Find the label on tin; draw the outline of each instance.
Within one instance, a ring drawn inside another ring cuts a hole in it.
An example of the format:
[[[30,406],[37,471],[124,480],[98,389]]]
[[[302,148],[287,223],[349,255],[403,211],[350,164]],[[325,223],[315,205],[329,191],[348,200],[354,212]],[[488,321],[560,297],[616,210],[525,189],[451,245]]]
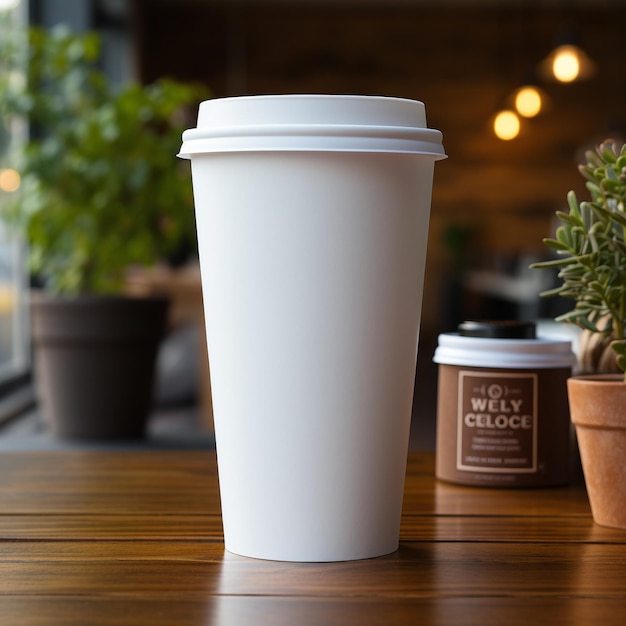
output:
[[[533,473],[537,471],[537,373],[515,373],[460,371],[458,381],[457,469],[466,471],[500,473]]]

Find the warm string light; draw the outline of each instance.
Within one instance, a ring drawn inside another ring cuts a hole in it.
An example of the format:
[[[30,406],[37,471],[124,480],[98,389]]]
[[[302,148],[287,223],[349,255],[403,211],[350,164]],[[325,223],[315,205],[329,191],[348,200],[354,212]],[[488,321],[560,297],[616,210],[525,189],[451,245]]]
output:
[[[544,62],[543,67],[544,73],[557,80],[564,83],[570,83],[575,81],[586,80],[592,77],[595,73],[595,64],[583,50],[576,46],[570,44],[558,46]]]
[[[541,92],[537,87],[530,85],[519,88],[515,94],[515,98],[514,100],[517,113],[523,117],[530,118],[537,116],[541,111],[543,107],[543,98]]]
[[[542,76],[547,80],[568,83],[590,79],[595,73],[596,65],[578,44],[578,39],[575,32],[570,29],[561,36],[558,44],[540,64],[539,69]]]
[[[521,127],[519,118],[515,112],[510,110],[502,110],[495,116],[493,124],[494,132],[499,139],[507,141],[511,140],[518,136]]]
[[[18,172],[13,169],[8,168],[0,170],[0,190],[7,192],[13,192],[17,190],[20,186],[21,182],[21,178]]]
[[[574,82],[591,78],[595,72],[595,64],[576,44],[576,37],[570,28],[560,38],[561,43],[539,64],[539,76],[545,80],[569,84]],[[546,100],[545,93],[535,85],[528,83],[517,89],[511,97],[511,106],[501,111],[493,118],[493,130],[498,137],[503,140],[511,140],[519,135],[521,128],[521,118],[533,118],[545,110]]]
[[[567,83],[575,81],[580,76],[580,64],[578,50],[573,46],[564,45],[555,50],[551,65],[552,72],[554,76],[558,81]]]
[[[521,130],[521,122],[520,117],[525,118],[531,118],[537,116],[542,110],[544,106],[544,97],[540,89],[533,85],[526,85],[516,90],[511,100],[514,108],[507,108],[502,110],[497,113],[493,120],[493,128],[494,132],[498,138],[505,141],[509,141],[517,137]]]

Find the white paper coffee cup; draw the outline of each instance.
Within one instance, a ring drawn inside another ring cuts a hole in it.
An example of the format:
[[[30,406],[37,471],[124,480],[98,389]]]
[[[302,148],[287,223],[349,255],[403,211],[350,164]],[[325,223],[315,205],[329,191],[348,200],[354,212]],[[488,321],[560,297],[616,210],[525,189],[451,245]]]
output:
[[[293,95],[214,99],[201,104],[197,128],[185,131],[180,155],[191,159],[211,377],[225,544],[228,551],[251,557],[292,561],[340,561],[378,556],[397,550],[414,382],[434,161],[445,157],[439,131],[427,129],[422,102],[385,97]]]

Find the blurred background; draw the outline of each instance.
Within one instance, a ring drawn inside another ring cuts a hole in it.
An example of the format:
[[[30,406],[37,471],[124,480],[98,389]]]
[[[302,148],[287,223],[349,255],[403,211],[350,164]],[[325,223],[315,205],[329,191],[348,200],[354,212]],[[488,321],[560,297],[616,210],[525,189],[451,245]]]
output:
[[[626,76],[624,60],[623,26],[626,22],[626,1],[617,0],[32,0],[2,0],[0,9],[21,12],[22,19],[47,27],[64,22],[76,31],[97,30],[104,40],[103,70],[121,84],[132,79],[147,84],[163,76],[206,84],[214,97],[277,93],[341,93],[398,96],[424,101],[430,127],[442,129],[448,160],[437,164],[434,183],[414,416],[415,423],[423,424],[425,446],[434,445],[436,371],[432,357],[439,333],[452,330],[465,318],[549,320],[562,311],[563,303],[540,299],[538,293],[552,284],[555,276],[527,269],[531,262],[547,257],[541,238],[552,234],[554,210],[565,208],[565,197],[570,188],[585,196],[584,181],[576,169],[585,151],[607,137],[623,138],[626,130]],[[203,379],[197,359],[181,374],[169,373],[171,385],[191,403],[201,402],[199,392],[187,388],[185,381]],[[563,63],[559,79],[553,74],[553,55],[563,45],[577,60]],[[539,95],[531,93],[525,108],[516,108],[515,96],[522,87],[533,87]],[[507,110],[509,125],[494,127],[497,114]],[[9,311],[0,321],[0,340],[4,338],[4,319],[16,321]],[[191,345],[203,340],[186,332],[185,339]],[[0,260],[17,258],[7,250]]]

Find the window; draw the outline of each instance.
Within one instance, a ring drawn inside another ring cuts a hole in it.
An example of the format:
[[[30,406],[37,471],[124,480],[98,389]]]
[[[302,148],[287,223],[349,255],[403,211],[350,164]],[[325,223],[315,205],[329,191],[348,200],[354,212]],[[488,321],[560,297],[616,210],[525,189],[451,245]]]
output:
[[[30,365],[29,351],[28,296],[28,287],[26,277],[24,247],[0,228],[0,385],[4,382],[26,372]]]
[[[31,366],[29,333],[29,296],[26,257],[24,245],[0,223],[0,423],[3,419],[2,401],[29,379]],[[5,202],[9,194],[19,187],[19,176],[10,168],[12,151],[19,149],[23,129],[10,120],[0,120],[0,202]],[[0,0],[0,37],[5,37],[15,26],[27,22],[27,0]]]

